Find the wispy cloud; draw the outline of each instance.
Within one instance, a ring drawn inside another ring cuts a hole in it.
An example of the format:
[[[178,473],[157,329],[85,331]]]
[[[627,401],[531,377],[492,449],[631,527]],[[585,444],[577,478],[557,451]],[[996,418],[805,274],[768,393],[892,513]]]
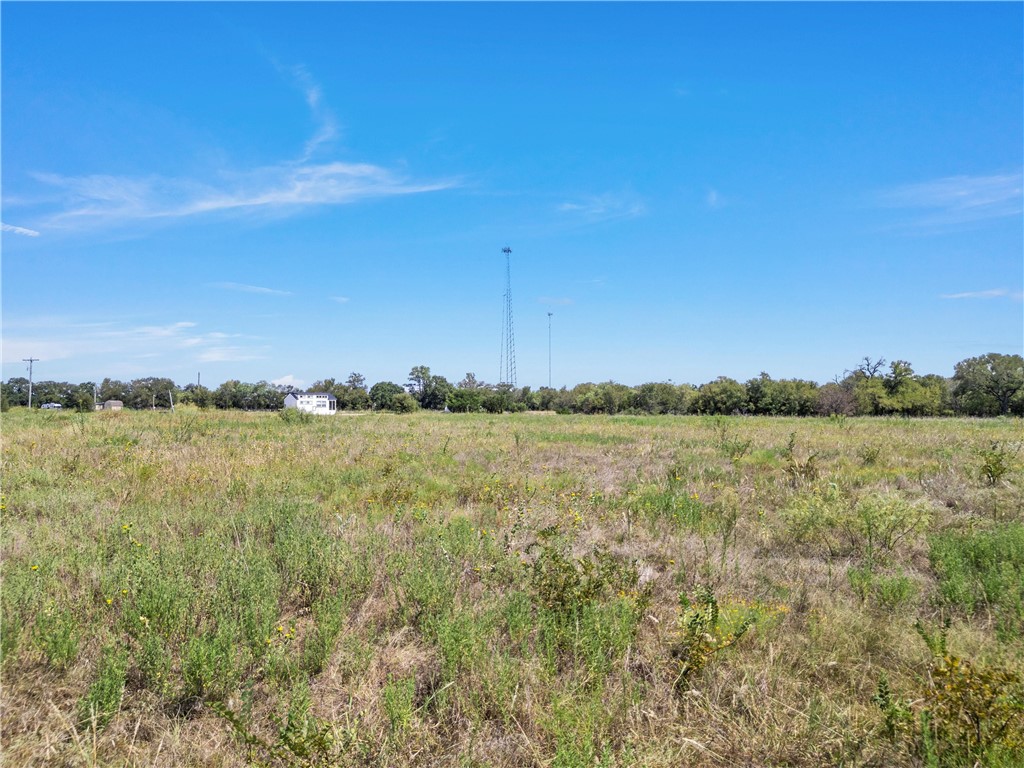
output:
[[[1018,291],[1012,291],[1002,288],[977,291],[970,291],[951,294],[944,294],[940,295],[941,299],[959,300],[964,299],[989,299],[1008,298],[1015,301],[1021,301],[1024,296],[1024,292]]]
[[[543,297],[538,297],[537,302],[541,304],[552,306],[565,306],[573,304],[574,302],[571,298],[565,297],[553,297],[541,296]]]
[[[1020,215],[1024,209],[1022,205],[1022,174],[1018,172],[983,176],[950,176],[923,182],[898,186],[878,193],[877,201],[886,207],[919,211],[919,217],[912,224],[922,227],[957,225]]]
[[[617,219],[632,218],[643,215],[646,211],[646,207],[643,201],[634,195],[627,193],[606,193],[601,195],[591,196],[586,196],[577,200],[564,202],[557,207],[560,212],[577,215],[591,221],[604,221]]]
[[[233,291],[269,295],[288,296],[293,295],[292,292],[265,287],[239,283],[231,282],[208,283],[207,286],[209,287]]]
[[[287,375],[271,380],[271,384],[278,386],[289,386],[297,388],[302,388],[305,384],[305,380],[299,379],[292,374],[287,374]]]
[[[705,201],[708,208],[714,210],[722,207],[725,203],[724,199],[718,191],[714,189],[710,189],[706,196]]]
[[[344,296],[330,296],[331,301],[341,304],[346,304],[350,302],[350,297]]]
[[[196,357],[199,362],[231,362],[256,360],[265,358],[265,348],[254,349],[250,347],[232,346],[218,346],[205,349]]]
[[[136,325],[113,321],[98,323],[51,316],[25,319],[5,324],[3,340],[3,363],[11,363],[29,356],[50,360],[70,360],[99,356],[106,360],[132,358],[143,356],[173,357],[185,354],[192,356],[196,361],[249,360],[265,356],[266,346],[254,337],[220,331],[201,332],[196,322],[180,321],[157,325]]]
[[[226,211],[269,209],[284,211],[310,206],[347,204],[368,198],[415,194],[443,190],[458,185],[455,181],[414,182],[374,164],[333,162],[324,164],[282,165],[261,168],[226,179],[216,184],[161,177],[135,178],[101,175],[72,177],[55,174],[34,174],[35,178],[58,191],[62,210],[49,218],[49,225],[59,229],[88,225],[108,225],[136,221],[180,218]]]
[[[14,196],[5,198],[5,206],[29,207],[42,212],[37,219],[49,228],[68,230],[109,227],[148,221],[172,220],[226,212],[272,212],[280,216],[310,207],[344,205],[367,199],[434,192],[460,186],[459,179],[416,180],[406,174],[369,162],[313,161],[313,157],[330,144],[340,134],[334,116],[326,106],[321,88],[302,65],[284,69],[304,96],[315,125],[313,135],[305,141],[300,157],[240,170],[220,170],[203,178],[192,178],[145,175],[132,176],[104,174],[68,175],[52,172],[37,172],[29,175],[43,186],[43,193],[29,198]],[[39,234],[33,230],[4,226],[4,230],[27,234]]]
[[[289,73],[303,93],[316,125],[316,130],[313,136],[306,142],[301,162],[305,162],[309,160],[320,146],[329,143],[338,136],[337,124],[333,114],[323,103],[322,91],[304,65],[297,65],[289,68]]]
[[[31,237],[37,237],[41,234],[38,231],[31,229],[7,224],[0,222],[0,230],[13,233]]]

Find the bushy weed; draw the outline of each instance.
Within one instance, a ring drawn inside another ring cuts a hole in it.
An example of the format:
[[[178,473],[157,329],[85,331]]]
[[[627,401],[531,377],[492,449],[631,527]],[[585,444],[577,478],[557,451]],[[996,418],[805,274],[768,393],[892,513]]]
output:
[[[92,727],[98,730],[105,728],[120,709],[125,686],[128,658],[123,648],[113,645],[107,645],[103,649],[96,676],[88,691],[78,704],[79,724],[81,728]]]
[[[382,705],[390,726],[392,738],[402,739],[408,731],[413,718],[416,687],[416,682],[413,676],[398,678],[392,678],[387,681],[382,692]]]
[[[75,613],[70,608],[50,603],[37,617],[33,631],[36,643],[50,666],[56,669],[67,669],[78,657],[80,631]]]
[[[783,511],[782,516],[789,535],[796,544],[811,544],[821,548],[830,558],[845,555],[856,555],[871,567],[889,557],[903,541],[925,530],[931,520],[932,513],[926,504],[908,501],[900,496],[888,494],[872,494],[859,499],[851,498],[836,485],[831,483],[810,493],[797,495]]]
[[[711,589],[699,585],[690,596],[685,593],[679,595],[681,611],[677,623],[677,637],[670,650],[675,668],[674,688],[681,692],[692,678],[700,674],[715,655],[734,645],[745,635],[756,619],[754,612],[733,613],[727,621],[723,620],[718,601]]]
[[[1016,458],[1020,448],[1019,444],[1011,444],[1004,441],[993,441],[987,446],[976,449],[979,478],[988,484],[994,486],[1016,469]]]
[[[913,580],[903,573],[889,574],[880,573],[868,566],[852,566],[847,571],[847,578],[851,588],[862,602],[871,603],[886,610],[895,611],[910,604],[917,596],[918,590]]]
[[[971,614],[983,611],[993,614],[998,635],[1006,640],[1020,637],[1024,632],[1024,524],[1013,523],[987,531],[943,532],[930,537],[929,559],[939,581],[939,599],[942,605]]]
[[[975,766],[1016,766],[1024,744],[1024,681],[1015,669],[998,664],[982,665],[952,653],[948,647],[948,626],[932,633],[919,622],[914,626],[930,651],[930,658],[925,672],[908,695],[900,695],[891,685],[887,674],[882,673],[872,700],[882,714],[882,731],[889,740],[900,746],[925,765],[940,768],[967,768]]]

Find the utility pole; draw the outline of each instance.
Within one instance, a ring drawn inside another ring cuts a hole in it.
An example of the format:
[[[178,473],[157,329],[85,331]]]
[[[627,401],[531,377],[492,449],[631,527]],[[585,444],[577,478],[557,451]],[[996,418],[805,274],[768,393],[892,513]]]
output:
[[[551,362],[552,358],[551,353],[551,337],[552,339],[551,330],[552,319],[553,313],[548,311],[547,315],[548,317],[549,345],[548,343],[549,351],[549,376],[548,387],[552,388],[551,366]]]
[[[22,360],[29,363],[28,367],[29,375],[29,389],[28,406],[30,410],[32,406],[33,371],[33,363],[40,360],[32,357]]]

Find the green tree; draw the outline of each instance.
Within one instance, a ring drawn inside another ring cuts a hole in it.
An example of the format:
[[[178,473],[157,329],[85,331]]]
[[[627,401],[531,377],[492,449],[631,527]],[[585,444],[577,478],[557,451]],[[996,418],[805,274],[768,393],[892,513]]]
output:
[[[698,389],[695,406],[697,412],[705,414],[722,414],[727,415],[744,412],[747,407],[747,392],[744,385],[728,377],[720,377],[714,381],[704,384]]]
[[[83,382],[72,388],[63,404],[65,408],[72,408],[80,412],[95,411],[95,394],[96,388],[94,382]]]
[[[215,406],[219,409],[241,409],[245,407],[246,397],[250,394],[251,386],[243,383],[238,380],[227,380],[220,385],[213,393],[213,401]]]
[[[460,387],[452,390],[447,399],[447,407],[453,412],[477,412],[481,410],[484,397],[486,390],[475,388],[466,388]]]
[[[818,388],[817,383],[797,379],[775,381],[766,373],[762,372],[758,378],[746,382],[749,406],[753,413],[770,415],[807,416],[816,411]]]
[[[428,366],[415,366],[410,372],[407,387],[410,393],[416,400],[419,406],[425,409],[440,410],[445,407],[449,393],[455,389],[443,376],[432,375]]]
[[[171,404],[171,392],[176,399],[180,392],[174,382],[167,378],[153,377],[146,377],[134,380],[129,384],[129,389],[124,398],[113,398],[123,400],[125,406],[141,410],[154,408],[169,408]]]
[[[130,384],[116,379],[104,378],[100,385],[98,394],[100,402],[105,402],[109,400],[119,400],[123,402],[127,402],[130,389]]]
[[[374,410],[391,410],[396,396],[403,393],[403,388],[395,383],[387,381],[383,381],[373,385],[369,391],[369,398]]]
[[[460,389],[474,390],[479,389],[485,389],[488,387],[485,383],[478,381],[474,373],[470,372],[467,372],[464,378],[458,383],[457,387]]]
[[[345,383],[346,386],[354,390],[361,390],[365,392],[367,391],[366,381],[364,376],[360,373],[356,372],[351,372]]]
[[[1024,358],[1020,355],[988,354],[967,359],[956,364],[953,379],[953,394],[959,409],[970,415],[1005,415],[1010,413],[1018,393],[1024,392]]]
[[[191,404],[204,409],[214,406],[214,393],[208,388],[204,386],[195,384],[188,384],[183,390],[181,394],[180,401],[184,404]]]
[[[421,365],[412,367],[408,377],[408,382],[406,386],[410,394],[419,399],[426,388],[431,377],[430,369],[428,366]]]
[[[397,413],[408,413],[418,410],[420,406],[413,396],[406,392],[401,391],[395,395],[390,404],[389,409]]]
[[[25,377],[11,377],[4,385],[4,392],[11,406],[26,406],[28,402],[29,380]]]

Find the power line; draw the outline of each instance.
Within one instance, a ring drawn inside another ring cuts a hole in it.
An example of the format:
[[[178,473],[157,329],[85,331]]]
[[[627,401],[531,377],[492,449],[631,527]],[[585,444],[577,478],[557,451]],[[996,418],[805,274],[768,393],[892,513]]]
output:
[[[32,406],[33,378],[33,363],[40,360],[32,357],[22,360],[29,363],[28,369],[29,373],[29,387],[28,406],[30,410]]]

